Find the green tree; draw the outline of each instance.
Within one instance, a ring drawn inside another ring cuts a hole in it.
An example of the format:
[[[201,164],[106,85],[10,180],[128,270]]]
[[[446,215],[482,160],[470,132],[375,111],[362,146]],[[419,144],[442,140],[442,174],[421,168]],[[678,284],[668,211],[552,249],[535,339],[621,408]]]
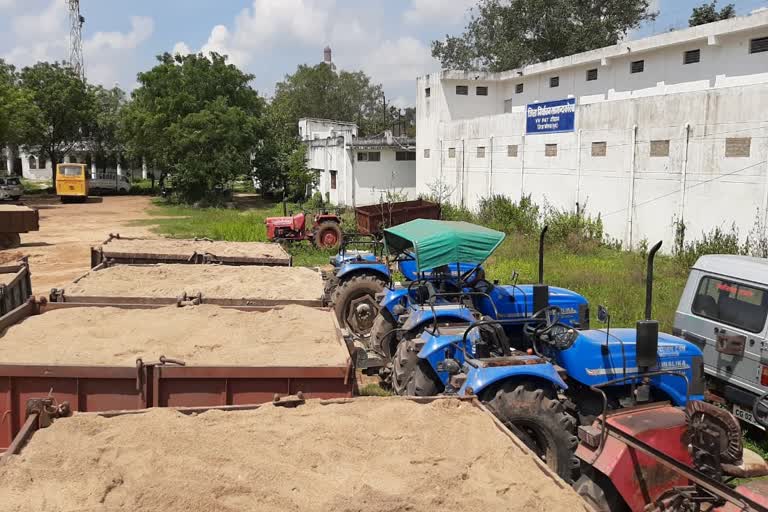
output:
[[[0,59],[0,149],[10,144],[19,144],[23,130],[23,113],[31,111],[29,94],[20,87],[18,74],[13,66]]]
[[[728,4],[719,11],[717,9],[717,0],[714,0],[709,3],[705,3],[698,7],[694,7],[691,15],[689,19],[689,27],[697,26],[735,17],[736,13],[734,4]]]
[[[432,41],[432,55],[441,61],[443,68],[452,69],[502,71],[612,45],[616,43],[630,31],[639,27],[643,22],[655,19],[657,13],[650,11],[650,0],[481,0],[472,11],[471,18],[462,36],[446,36],[445,41]]]
[[[55,166],[62,161],[63,156],[83,139],[84,128],[90,123],[93,109],[86,86],[70,66],[58,63],[39,62],[33,66],[23,68],[19,76],[24,100],[18,113],[22,128],[20,134],[24,149],[29,152],[43,155],[52,161],[54,170],[51,178],[55,182]]]
[[[87,129],[88,135],[86,139],[87,147],[95,159],[97,167],[105,170],[110,160],[119,160],[124,150],[124,145],[120,130],[122,111],[127,102],[126,93],[117,87],[107,89],[101,86],[90,86],[88,91],[91,98],[92,112]]]
[[[179,200],[190,203],[213,198],[217,187],[251,172],[251,155],[262,140],[264,101],[249,84],[254,77],[227,63],[227,57],[212,53],[208,56],[197,54],[174,56],[167,53],[158,57],[159,63],[152,70],[138,74],[139,87],[133,91],[131,103],[126,107],[122,120],[122,131],[131,154],[144,157],[163,173],[172,175],[174,189]]]

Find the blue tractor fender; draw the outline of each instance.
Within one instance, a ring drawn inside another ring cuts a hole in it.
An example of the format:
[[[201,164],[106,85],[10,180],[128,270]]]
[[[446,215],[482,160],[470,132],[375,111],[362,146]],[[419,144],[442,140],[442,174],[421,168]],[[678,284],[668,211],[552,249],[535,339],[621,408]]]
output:
[[[336,273],[336,277],[341,281],[342,280],[348,279],[355,275],[372,275],[378,277],[384,281],[390,281],[390,274],[387,265],[383,263],[370,263],[348,262],[341,265],[341,266]]]
[[[421,326],[428,326],[434,323],[436,318],[438,322],[443,321],[451,321],[455,323],[471,322],[476,321],[469,309],[465,307],[458,306],[447,308],[437,306],[434,310],[426,306],[422,306],[417,308],[410,313],[402,328],[409,331],[414,330]]]
[[[569,387],[551,364],[547,363],[538,364],[476,368],[472,368],[468,373],[466,381],[459,391],[459,395],[478,395],[490,386],[509,379],[522,380],[542,380],[550,383],[557,388],[565,390]]]
[[[394,287],[386,290],[382,299],[379,305],[382,310],[386,309],[392,316],[395,319],[400,316],[395,313],[393,308],[401,303],[404,307],[407,306],[407,301],[403,301],[409,294],[408,288],[402,287]]]

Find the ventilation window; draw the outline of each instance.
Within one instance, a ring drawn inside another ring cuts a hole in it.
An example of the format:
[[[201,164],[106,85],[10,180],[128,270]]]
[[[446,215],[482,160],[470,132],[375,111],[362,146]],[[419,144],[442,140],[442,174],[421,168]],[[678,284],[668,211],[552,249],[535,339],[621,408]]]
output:
[[[331,183],[330,188],[334,190],[337,189],[337,171],[330,171],[330,175]]]
[[[368,153],[366,152],[358,152],[357,157],[357,161],[359,162],[363,162],[368,161]]]
[[[696,63],[700,63],[700,49],[697,49],[684,52],[684,65]]]
[[[425,159],[429,159],[430,157],[430,149],[424,149],[424,153],[423,154]]]
[[[589,81],[594,81],[598,79],[598,70],[599,69],[596,68],[587,70],[586,75],[586,80]]]
[[[488,96],[488,87],[486,86],[479,86],[477,87],[476,88],[476,95],[479,96]]]
[[[373,162],[379,162],[381,159],[381,153],[379,152],[369,152],[368,155],[368,161]]]
[[[507,156],[510,157],[517,157],[518,155],[518,145],[508,145],[507,148]]]
[[[456,95],[462,95],[466,96],[468,95],[469,87],[465,85],[460,85],[456,86]]]
[[[431,88],[425,88],[425,97],[429,98],[430,96],[431,98]]]
[[[558,148],[557,144],[546,144],[545,147],[545,156],[548,157],[555,157],[557,156]]]
[[[644,60],[637,60],[639,61],[635,61],[631,62],[630,71],[632,74],[636,73],[640,73],[644,71]]]
[[[550,78],[550,88],[554,88],[559,87],[559,77],[557,76]]]
[[[517,83],[515,87],[515,92],[516,94],[520,94],[524,92],[524,84],[522,83]]]
[[[448,151],[448,158],[452,159],[456,158],[456,148],[449,148]]]
[[[396,161],[407,161],[411,159],[409,156],[412,153],[405,151],[400,151],[396,152]]]
[[[591,149],[591,157],[605,157],[607,153],[607,143],[603,141],[599,142],[592,142]]]
[[[486,152],[486,148],[482,146],[478,146],[480,147],[477,147],[477,158],[485,158]]]
[[[670,140],[652,140],[650,144],[650,157],[669,157],[670,151]]]
[[[758,38],[750,40],[750,53],[759,53],[768,51],[768,37],[761,37],[763,38]]]
[[[741,138],[726,138],[725,145],[725,156],[730,158],[733,157],[750,157],[751,138],[747,137],[743,137]]]

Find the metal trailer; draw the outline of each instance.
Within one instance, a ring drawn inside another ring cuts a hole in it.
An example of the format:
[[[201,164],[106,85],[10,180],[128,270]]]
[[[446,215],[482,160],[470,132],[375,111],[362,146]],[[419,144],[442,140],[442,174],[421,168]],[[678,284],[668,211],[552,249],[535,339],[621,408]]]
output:
[[[39,211],[25,206],[18,205],[16,206],[0,206],[0,250],[14,248],[20,246],[20,234],[39,230]]]
[[[15,264],[8,264],[0,265],[0,298],[0,316],[4,315],[14,309],[22,305],[32,297],[31,277],[27,257]]]
[[[305,397],[322,399],[352,397],[356,385],[354,364],[350,356],[344,365],[288,367],[268,366],[184,366],[183,362],[160,357],[157,361],[137,360],[135,365],[112,366],[90,365],[48,365],[43,362],[24,364],[0,364],[0,451],[9,447],[29,416],[25,410],[29,399],[49,396],[59,403],[67,402],[73,411],[94,412],[125,409],[132,410],[154,407],[201,407],[234,406],[269,402],[277,395],[293,395],[301,391]],[[164,306],[155,304],[121,304],[119,299],[112,303],[92,304],[52,303],[32,299],[0,318],[0,332],[33,315],[43,314],[52,310],[77,307],[115,307],[125,309],[150,309]],[[336,322],[334,315],[329,311],[336,327],[339,344],[349,351],[348,341]],[[262,311],[269,308],[254,306],[236,306],[241,311]]]
[[[198,305],[203,304],[240,307],[245,306],[253,306],[270,307],[288,305],[300,305],[310,307],[321,307],[326,306],[327,302],[322,294],[315,300],[286,298],[276,299],[266,299],[257,297],[241,298],[237,299],[229,298],[208,297],[201,293],[194,295],[189,295],[186,290],[180,290],[177,296],[162,297],[134,296],[104,296],[66,295],[66,289],[53,288],[50,293],[49,302],[91,305],[106,304],[113,305],[117,303],[128,305],[132,304],[145,305]],[[83,279],[91,272],[98,272],[119,265],[110,259],[95,266],[90,271],[74,280],[73,285]],[[141,267],[145,266],[140,264],[124,266]]]
[[[357,232],[368,235],[380,234],[384,228],[390,227],[420,218],[440,220],[441,205],[421,199],[392,203],[384,203],[358,207],[355,210],[357,221]]]
[[[185,253],[153,253],[143,252],[139,249],[130,252],[118,251],[110,247],[110,243],[114,240],[133,241],[138,242],[151,239],[121,237],[119,234],[110,234],[108,239],[103,242],[100,247],[91,247],[90,256],[92,268],[107,260],[114,263],[139,264],[164,263],[189,264],[200,264],[245,265],[292,266],[292,258],[280,245],[275,245],[276,250],[280,251],[280,257],[242,256],[220,256],[208,252],[200,253],[193,250]],[[196,242],[213,242],[207,239],[195,239]]]

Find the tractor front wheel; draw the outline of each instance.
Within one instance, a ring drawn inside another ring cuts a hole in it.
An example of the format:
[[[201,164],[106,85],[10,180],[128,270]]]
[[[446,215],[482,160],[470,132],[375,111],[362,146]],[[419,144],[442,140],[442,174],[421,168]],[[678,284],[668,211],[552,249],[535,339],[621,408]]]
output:
[[[338,247],[340,245],[342,238],[342,231],[339,224],[337,222],[327,221],[320,224],[314,234],[314,242],[315,246],[325,249]]]
[[[562,404],[553,396],[547,396],[544,390],[532,383],[514,385],[510,383],[498,390],[496,394],[488,403],[489,409],[556,473],[567,482],[571,483],[579,467],[579,461],[574,454],[578,441],[575,432],[576,422],[565,410]]]
[[[332,300],[337,318],[341,326],[347,328],[353,334],[359,337],[367,338],[370,334],[375,320],[379,312],[379,305],[375,298],[376,294],[380,293],[384,290],[386,285],[382,279],[369,275],[358,275],[344,281],[336,287],[333,293]]]
[[[419,359],[416,345],[413,340],[405,340],[399,344],[393,358],[391,379],[392,383],[392,390],[399,396],[417,396],[424,397],[437,395],[440,391],[437,381],[427,361]]]

